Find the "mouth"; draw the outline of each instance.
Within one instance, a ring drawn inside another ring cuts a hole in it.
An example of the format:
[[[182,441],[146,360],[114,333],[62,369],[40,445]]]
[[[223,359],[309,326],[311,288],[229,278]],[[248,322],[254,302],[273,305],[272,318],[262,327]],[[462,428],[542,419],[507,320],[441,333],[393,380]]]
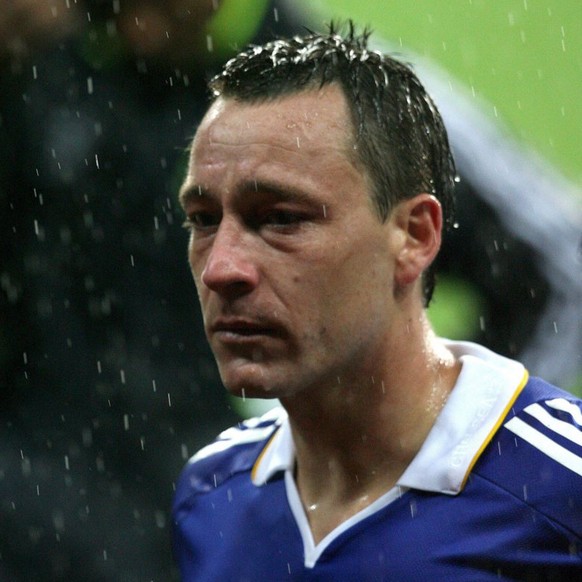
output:
[[[274,337],[277,333],[275,327],[252,321],[239,319],[235,320],[218,320],[211,325],[210,330],[211,335],[216,336],[222,341],[242,341],[256,339],[267,336]]]

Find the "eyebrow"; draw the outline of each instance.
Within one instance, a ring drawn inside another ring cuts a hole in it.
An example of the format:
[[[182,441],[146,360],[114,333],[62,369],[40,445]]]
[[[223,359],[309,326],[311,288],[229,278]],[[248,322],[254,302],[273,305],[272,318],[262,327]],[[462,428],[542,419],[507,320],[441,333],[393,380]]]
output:
[[[275,181],[251,180],[247,180],[238,185],[236,197],[238,198],[258,193],[267,194],[282,201],[289,201],[310,202],[318,205],[317,198],[308,194],[299,188],[291,187]],[[200,184],[192,183],[194,184],[184,184],[180,190],[179,195],[179,200],[183,207],[188,202],[202,199],[211,200],[216,200],[217,196],[212,192]]]
[[[203,198],[213,198],[201,185],[197,184],[192,184],[184,183],[180,189],[178,197],[180,204],[184,207],[185,204],[192,200]]]

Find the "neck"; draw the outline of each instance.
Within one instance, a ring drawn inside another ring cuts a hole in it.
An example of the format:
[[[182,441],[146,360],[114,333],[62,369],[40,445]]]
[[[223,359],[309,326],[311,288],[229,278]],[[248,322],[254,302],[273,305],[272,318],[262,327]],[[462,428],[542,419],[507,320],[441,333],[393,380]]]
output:
[[[407,326],[406,337],[397,338],[382,355],[376,353],[368,365],[341,374],[327,384],[282,401],[289,414],[296,450],[296,482],[305,507],[316,507],[324,499],[333,499],[336,506],[346,503],[368,504],[392,487],[421,447],[458,376],[459,366],[451,355],[435,337],[423,315],[416,323]]]

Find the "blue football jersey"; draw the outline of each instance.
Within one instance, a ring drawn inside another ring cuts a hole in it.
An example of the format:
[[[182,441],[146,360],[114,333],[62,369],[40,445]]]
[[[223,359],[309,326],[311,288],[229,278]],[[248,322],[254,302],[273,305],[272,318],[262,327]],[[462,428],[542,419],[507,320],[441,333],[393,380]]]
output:
[[[319,581],[349,582],[384,581],[582,581],[582,403],[573,396],[527,374],[521,365],[468,342],[450,342],[448,346],[463,363],[459,379],[422,447],[394,487],[315,544],[293,477],[294,451],[292,436],[285,410],[279,408],[222,433],[217,440],[194,456],[185,468],[178,484],[173,508],[175,553],[184,581],[208,582]]]

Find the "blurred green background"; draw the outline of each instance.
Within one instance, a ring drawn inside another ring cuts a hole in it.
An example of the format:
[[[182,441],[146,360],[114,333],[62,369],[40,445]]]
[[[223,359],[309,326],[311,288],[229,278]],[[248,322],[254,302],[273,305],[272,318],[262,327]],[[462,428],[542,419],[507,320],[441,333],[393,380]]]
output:
[[[440,65],[478,99],[484,100],[491,115],[499,117],[519,140],[525,141],[563,172],[566,176],[582,186],[582,142],[580,135],[582,128],[582,0],[417,0],[413,3],[407,0],[316,0],[313,5],[322,20],[331,17],[352,18],[361,25],[370,25],[379,36],[431,60]]]

